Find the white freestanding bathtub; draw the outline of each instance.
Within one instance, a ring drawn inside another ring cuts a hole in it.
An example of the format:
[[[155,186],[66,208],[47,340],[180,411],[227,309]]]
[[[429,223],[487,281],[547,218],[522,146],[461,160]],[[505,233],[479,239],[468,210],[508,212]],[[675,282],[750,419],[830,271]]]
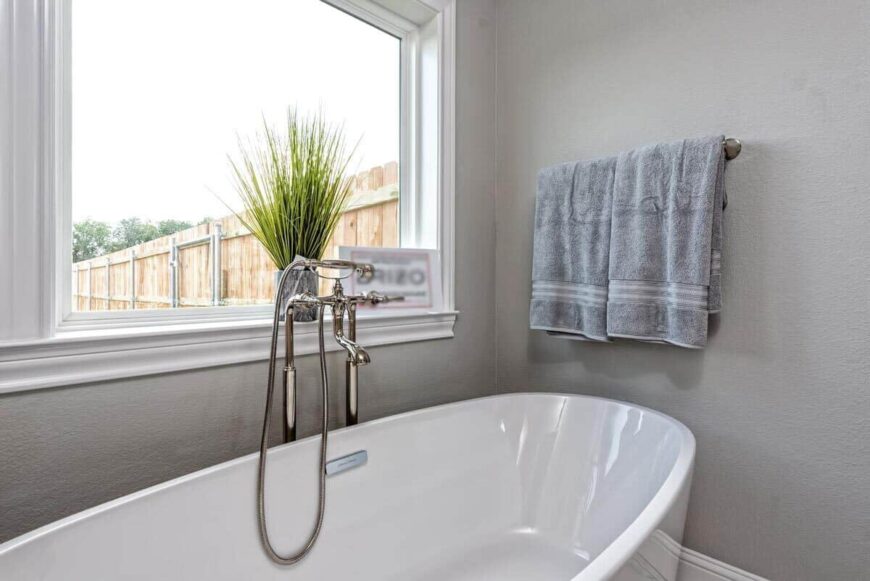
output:
[[[324,531],[308,558],[294,568],[273,564],[261,548],[256,519],[256,455],[250,455],[173,480],[75,515],[0,545],[0,579],[9,580],[327,580],[596,580],[675,579],[694,456],[694,438],[687,428],[669,417],[644,408],[597,398],[548,394],[518,394],[485,398],[411,412],[330,433],[329,459],[366,449],[367,464],[328,477]],[[274,545],[284,553],[296,548],[306,537],[316,515],[318,436],[270,450],[267,478],[267,518]]]

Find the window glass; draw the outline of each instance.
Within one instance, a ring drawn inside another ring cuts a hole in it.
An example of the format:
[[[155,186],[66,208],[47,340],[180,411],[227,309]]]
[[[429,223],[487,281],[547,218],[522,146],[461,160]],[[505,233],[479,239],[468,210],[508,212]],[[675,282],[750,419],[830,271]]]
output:
[[[400,40],[318,0],[72,0],[72,126],[73,312],[271,303],[276,268],[266,252],[234,213],[244,211],[233,185],[228,156],[238,155],[240,139],[244,144],[261,137],[264,124],[281,131],[291,107],[301,115],[320,114],[332,123],[341,124],[350,145],[358,144],[348,173],[354,174],[352,195],[325,253],[338,257],[338,246],[399,246]]]

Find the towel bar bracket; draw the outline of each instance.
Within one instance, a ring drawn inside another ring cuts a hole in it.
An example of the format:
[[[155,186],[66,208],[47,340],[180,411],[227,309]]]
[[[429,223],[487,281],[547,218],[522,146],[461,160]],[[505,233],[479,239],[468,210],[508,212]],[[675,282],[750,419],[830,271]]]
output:
[[[723,145],[726,160],[730,161],[738,157],[742,149],[742,145],[739,139],[733,138],[725,138]]]

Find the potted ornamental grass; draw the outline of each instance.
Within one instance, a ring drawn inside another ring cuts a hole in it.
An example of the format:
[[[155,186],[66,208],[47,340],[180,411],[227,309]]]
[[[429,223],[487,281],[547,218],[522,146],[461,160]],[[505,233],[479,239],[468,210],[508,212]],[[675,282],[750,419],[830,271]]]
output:
[[[229,158],[235,187],[244,209],[235,213],[241,222],[262,245],[276,266],[276,288],[282,272],[297,258],[322,259],[351,193],[353,176],[346,171],[356,148],[348,147],[342,126],[328,123],[322,113],[304,116],[291,109],[285,126],[278,131],[264,122],[263,132],[247,142],[240,142],[238,159]],[[319,277],[312,271],[297,271],[290,274],[282,300],[286,301],[292,294],[307,291],[317,294]],[[294,320],[308,321],[316,319],[316,309],[295,309]]]

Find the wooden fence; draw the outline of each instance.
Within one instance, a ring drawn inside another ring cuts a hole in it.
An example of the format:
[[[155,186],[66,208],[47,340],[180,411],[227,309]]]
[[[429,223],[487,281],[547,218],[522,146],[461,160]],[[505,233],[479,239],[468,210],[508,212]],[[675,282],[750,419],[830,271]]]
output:
[[[267,304],[273,300],[276,268],[260,244],[242,225],[236,216],[232,215],[129,248],[73,264],[73,311],[119,310],[230,305]],[[398,167],[394,162],[357,174],[350,205],[342,216],[326,251],[326,257],[338,257],[338,246],[363,246],[394,247],[399,245],[398,214]]]

